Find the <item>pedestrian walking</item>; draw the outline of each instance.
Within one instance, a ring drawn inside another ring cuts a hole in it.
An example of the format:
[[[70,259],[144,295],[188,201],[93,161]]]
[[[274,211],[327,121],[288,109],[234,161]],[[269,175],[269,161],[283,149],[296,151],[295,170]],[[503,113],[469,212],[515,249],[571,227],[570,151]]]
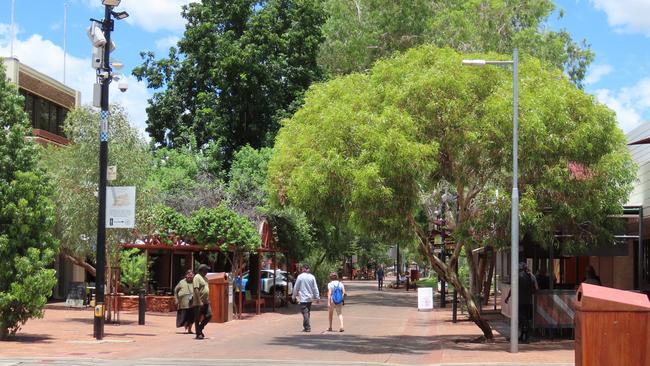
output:
[[[193,279],[193,302],[192,302],[194,309],[196,339],[204,339],[205,336],[203,332],[206,325],[210,320],[212,316],[209,300],[209,289],[207,275],[209,268],[206,264],[201,264],[198,268],[198,272]]]
[[[192,327],[194,320],[194,310],[192,306],[193,292],[193,280],[194,274],[191,269],[186,272],[185,278],[181,279],[174,289],[175,302],[177,306],[176,328],[185,327],[186,333],[193,334]]]
[[[519,265],[519,283],[518,287],[519,293],[518,315],[520,332],[519,339],[522,343],[527,343],[529,339],[529,329],[533,314],[533,294],[537,288],[537,284],[534,276],[529,271],[526,263],[522,261]],[[509,291],[504,303],[508,303],[511,293]]]
[[[336,272],[331,272],[329,278],[330,276],[330,281],[328,285],[328,304],[329,322],[329,326],[328,331],[332,331],[333,314],[335,310],[339,320],[340,325],[339,332],[344,332],[344,325],[343,321],[342,308],[344,303],[345,293],[346,295],[344,284],[339,280]]]
[[[383,265],[380,265],[378,269],[376,271],[376,276],[378,283],[378,291],[383,291],[384,272]]]
[[[310,266],[307,264],[303,264],[302,269],[302,273],[297,277],[295,285],[294,285],[292,297],[298,301],[300,305],[302,316],[303,314],[303,332],[311,332],[310,319],[310,315],[312,300],[315,300],[318,304],[320,300],[320,296],[315,277],[310,272]]]

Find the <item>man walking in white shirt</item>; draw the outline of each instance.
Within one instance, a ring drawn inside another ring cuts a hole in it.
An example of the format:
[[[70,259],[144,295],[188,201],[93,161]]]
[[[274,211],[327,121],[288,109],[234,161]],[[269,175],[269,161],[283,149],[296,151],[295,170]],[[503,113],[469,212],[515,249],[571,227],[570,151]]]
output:
[[[310,313],[312,300],[315,300],[318,304],[320,300],[320,295],[315,277],[310,272],[310,268],[308,264],[303,264],[302,268],[302,272],[297,278],[293,290],[293,298],[299,301],[301,310],[303,317],[303,332],[311,332],[310,319]]]

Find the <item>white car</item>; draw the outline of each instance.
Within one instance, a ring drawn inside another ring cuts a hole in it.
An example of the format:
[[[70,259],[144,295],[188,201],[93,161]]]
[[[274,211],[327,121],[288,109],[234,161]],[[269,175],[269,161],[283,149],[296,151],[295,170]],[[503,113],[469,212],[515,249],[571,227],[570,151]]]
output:
[[[291,294],[293,287],[293,283],[287,280],[287,272],[282,270],[277,270],[274,284],[274,270],[264,269],[261,272],[261,292],[269,294],[273,294],[272,293],[280,295],[285,293],[285,289],[288,287],[289,294]],[[243,274],[243,282],[245,287],[249,279],[249,273],[248,271]]]

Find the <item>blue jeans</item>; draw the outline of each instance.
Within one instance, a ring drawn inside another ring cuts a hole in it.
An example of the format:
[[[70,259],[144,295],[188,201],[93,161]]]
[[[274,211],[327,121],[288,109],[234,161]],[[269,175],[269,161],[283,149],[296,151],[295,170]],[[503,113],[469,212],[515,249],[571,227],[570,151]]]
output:
[[[303,316],[303,329],[307,331],[311,330],[310,323],[310,318],[311,302],[301,302],[300,305],[301,312]]]

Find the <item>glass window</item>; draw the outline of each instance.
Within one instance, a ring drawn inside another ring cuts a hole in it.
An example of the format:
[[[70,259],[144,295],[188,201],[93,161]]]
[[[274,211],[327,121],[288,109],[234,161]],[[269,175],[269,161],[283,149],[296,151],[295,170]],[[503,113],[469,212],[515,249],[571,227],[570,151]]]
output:
[[[61,136],[65,136],[63,127],[68,111],[66,108],[60,107],[57,110],[57,129],[56,133]]]
[[[29,94],[25,94],[25,110],[28,116],[30,123],[30,124],[33,128],[34,125],[34,99],[33,95]]]
[[[50,104],[49,113],[49,118],[48,131],[56,134],[57,132],[57,109],[58,109],[56,105],[49,103]]]
[[[47,130],[49,122],[49,103],[42,98],[36,97],[35,100],[35,126],[33,127],[40,129]]]

